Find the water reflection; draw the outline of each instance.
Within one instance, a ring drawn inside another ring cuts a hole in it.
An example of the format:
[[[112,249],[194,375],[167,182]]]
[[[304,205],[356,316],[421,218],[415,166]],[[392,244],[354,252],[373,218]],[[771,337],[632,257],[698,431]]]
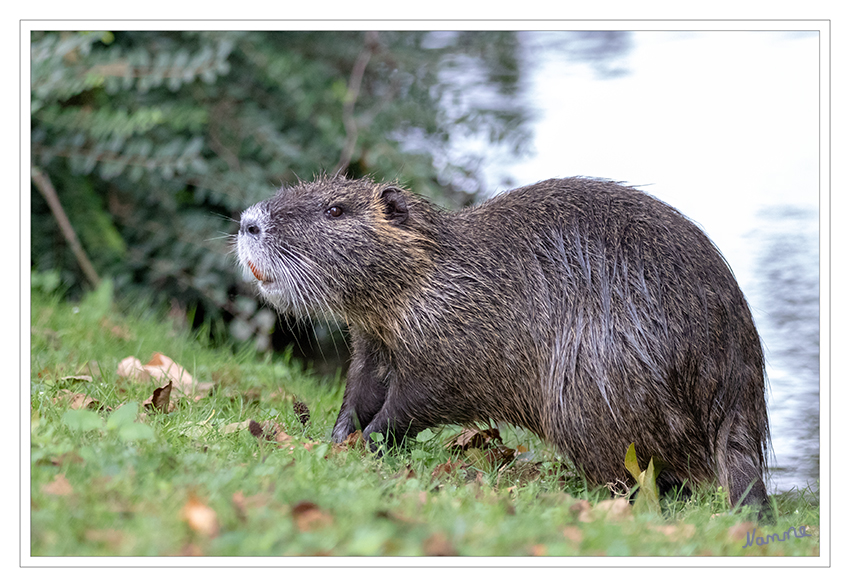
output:
[[[771,461],[770,486],[777,491],[813,486],[819,475],[819,317],[818,209],[795,206],[778,206],[763,210],[759,215],[759,225],[748,238],[754,248],[756,261],[753,271],[752,303],[756,320],[765,348],[769,386],[769,410],[775,460]]]

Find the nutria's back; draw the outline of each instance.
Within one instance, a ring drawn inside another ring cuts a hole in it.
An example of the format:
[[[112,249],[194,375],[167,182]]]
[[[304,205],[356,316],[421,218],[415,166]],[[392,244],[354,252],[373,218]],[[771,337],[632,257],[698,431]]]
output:
[[[285,311],[335,313],[350,325],[353,352],[343,405],[332,436],[339,441],[356,428],[402,437],[436,424],[502,420],[527,427],[565,452],[596,483],[628,479],[622,460],[632,441],[644,466],[652,455],[667,463],[669,481],[720,479],[735,500],[747,494],[746,503],[762,504],[766,498],[763,482],[764,449],[768,440],[761,347],[747,304],[724,260],[706,236],[674,209],[636,190],[613,182],[573,178],[546,181],[495,197],[479,206],[450,214],[399,187],[362,180],[324,180],[287,189],[244,213],[239,238],[239,258],[259,279],[261,292]]]

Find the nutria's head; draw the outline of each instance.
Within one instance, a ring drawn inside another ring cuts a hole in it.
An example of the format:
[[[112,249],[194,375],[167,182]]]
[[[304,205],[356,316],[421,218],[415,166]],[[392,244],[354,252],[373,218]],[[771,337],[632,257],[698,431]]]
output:
[[[245,270],[256,278],[260,292],[281,311],[301,316],[313,315],[338,316],[349,321],[372,321],[376,313],[389,313],[386,307],[401,304],[406,292],[423,278],[431,268],[436,245],[435,232],[440,213],[420,198],[393,184],[379,184],[368,180],[326,179],[282,189],[273,197],[248,208],[242,215],[237,244],[238,257]]]

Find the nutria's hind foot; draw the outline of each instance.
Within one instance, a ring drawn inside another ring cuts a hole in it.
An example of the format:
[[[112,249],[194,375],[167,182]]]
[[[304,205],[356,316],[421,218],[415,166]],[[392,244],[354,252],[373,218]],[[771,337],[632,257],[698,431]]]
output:
[[[757,513],[758,522],[766,526],[775,522],[775,517],[759,467],[746,460],[738,460],[730,471],[729,476],[729,490],[731,505],[737,512],[746,507]]]

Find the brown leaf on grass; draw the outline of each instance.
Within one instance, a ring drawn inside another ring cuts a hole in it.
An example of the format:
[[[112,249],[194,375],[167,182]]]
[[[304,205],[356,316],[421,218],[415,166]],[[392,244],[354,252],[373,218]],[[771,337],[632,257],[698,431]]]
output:
[[[292,436],[288,435],[280,424],[271,420],[258,423],[253,420],[249,421],[248,428],[252,435],[259,439],[277,443],[282,446],[286,445],[288,446],[293,444],[294,440]]]
[[[587,523],[593,520],[591,513],[592,505],[586,500],[579,500],[569,507],[569,512],[576,516],[579,522]]]
[[[630,519],[633,515],[631,510],[631,506],[628,500],[624,498],[618,498],[601,501],[592,509],[593,517],[599,519],[606,519],[610,521],[620,521]]]
[[[73,393],[67,389],[61,389],[56,397],[52,398],[54,403],[61,401],[69,401],[69,409],[87,409],[85,408],[97,409],[100,403],[95,399],[81,392]]]
[[[305,500],[299,502],[292,508],[291,512],[294,521],[299,531],[303,532],[312,531],[324,527],[333,523],[333,517],[328,513],[321,510],[315,503]]]
[[[692,538],[695,533],[695,526],[692,524],[667,524],[669,525],[657,526],[650,526],[651,529],[664,535],[672,541],[677,541]]]
[[[743,521],[729,528],[728,533],[729,538],[734,541],[746,540],[748,532],[754,532],[758,525],[751,521]]]
[[[179,556],[185,556],[183,557],[192,556],[203,556],[204,554],[200,547],[194,543],[188,543],[182,547],[179,553]]]
[[[504,445],[495,445],[487,448],[483,453],[488,463],[493,467],[497,468],[510,463],[516,458],[517,451]]]
[[[545,556],[547,553],[547,549],[546,545],[540,544],[534,544],[529,547],[529,554],[532,556]]]
[[[563,528],[562,532],[565,538],[570,541],[577,544],[581,543],[583,536],[582,530],[575,526],[567,526]]]
[[[191,529],[202,536],[213,537],[217,535],[219,528],[217,516],[214,510],[204,503],[194,495],[190,495],[180,514],[181,519],[185,520]]]
[[[483,472],[474,468],[472,463],[459,460],[457,461],[447,461],[436,466],[432,471],[432,481],[435,481],[442,476],[450,476],[459,473],[463,473],[463,481],[468,483],[474,481],[480,482],[483,478]]]
[[[204,382],[196,382],[185,368],[161,353],[155,352],[149,362],[143,365],[140,360],[132,356],[124,359],[118,364],[117,373],[120,377],[128,378],[140,382],[153,381],[159,385],[165,385],[169,380],[173,382],[173,387],[182,395],[196,401],[202,398],[214,387],[214,383]]]
[[[149,372],[145,369],[140,360],[133,356],[130,356],[120,361],[117,368],[116,372],[119,377],[132,379],[133,380],[142,382],[150,380],[151,376]]]
[[[502,445],[502,440],[498,429],[494,428],[482,430],[473,428],[465,428],[455,436],[449,439],[445,445],[447,449],[463,451],[474,448],[482,449],[494,445]]]
[[[240,521],[245,522],[247,518],[247,511],[246,500],[243,492],[244,491],[240,490],[232,495],[231,500],[235,510]]]
[[[454,452],[463,452],[468,453],[468,458],[481,468],[488,466],[497,468],[511,462],[515,459],[517,451],[504,445],[498,429],[494,428],[482,430],[474,428],[466,428],[445,443],[446,448]]]
[[[81,393],[76,393],[71,395],[69,409],[74,409],[97,408],[98,404],[98,401],[88,395]]]
[[[806,534],[810,534],[813,538],[818,539],[819,537],[819,526],[811,526],[807,525],[806,527],[805,525]]]
[[[53,481],[47,483],[42,486],[42,492],[50,495],[63,496],[71,495],[74,491],[70,483],[62,473],[60,473],[54,476]]]
[[[178,389],[185,390],[190,390],[194,382],[193,378],[186,369],[169,357],[161,353],[155,352],[149,362],[142,367],[149,373],[151,377],[160,381],[165,381],[170,379],[176,382]]]
[[[415,471],[409,465],[405,465],[405,467],[397,474],[392,477],[392,478],[401,480],[405,481],[409,479],[413,479],[417,476]]]
[[[173,383],[169,380],[167,384],[154,390],[152,395],[147,399],[143,403],[144,408],[150,410],[156,410],[163,413],[174,411],[176,409],[176,405],[170,401],[171,394],[173,387]]]
[[[432,480],[444,475],[449,475],[455,472],[459,468],[468,467],[468,464],[460,461],[447,461],[447,462],[439,464],[432,470]]]
[[[436,532],[427,538],[423,544],[423,549],[426,556],[457,556],[458,552],[443,532]]]
[[[362,436],[362,430],[357,430],[349,435],[343,442],[332,444],[332,453],[338,453],[343,451],[352,449],[356,447],[365,448],[365,442]]]

